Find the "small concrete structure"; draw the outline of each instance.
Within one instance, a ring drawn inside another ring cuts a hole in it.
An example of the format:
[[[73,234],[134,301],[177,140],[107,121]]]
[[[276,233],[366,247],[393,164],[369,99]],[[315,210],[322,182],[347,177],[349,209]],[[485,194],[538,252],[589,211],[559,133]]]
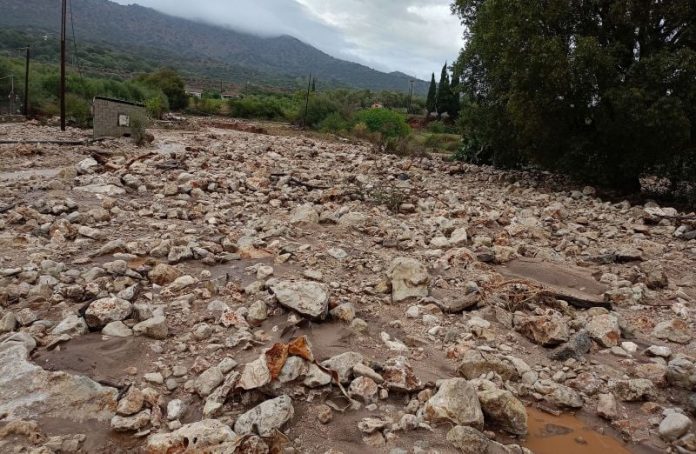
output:
[[[143,122],[143,127],[147,117],[147,113],[144,105],[117,99],[102,97],[95,97],[92,104],[93,116],[93,134],[95,139],[105,137],[116,137],[131,136],[133,123],[134,119],[138,119]]]

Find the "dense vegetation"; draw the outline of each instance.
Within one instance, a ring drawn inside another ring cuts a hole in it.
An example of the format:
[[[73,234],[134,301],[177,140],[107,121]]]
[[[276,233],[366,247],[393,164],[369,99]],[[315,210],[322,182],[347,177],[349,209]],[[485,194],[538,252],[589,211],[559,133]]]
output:
[[[104,96],[145,103],[151,106],[156,104],[156,99],[160,103],[162,111],[168,110],[168,99],[162,88],[155,83],[146,83],[135,80],[127,81],[105,78],[82,77],[74,72],[70,72],[67,77],[66,84],[67,89],[66,102],[67,116],[72,123],[78,126],[89,126],[91,118],[90,103],[95,96]],[[30,114],[37,116],[51,116],[59,113],[59,75],[57,66],[34,63],[31,68],[31,75],[29,88],[30,106]],[[12,59],[0,57],[0,75],[14,75],[17,101],[15,107],[19,112],[24,95],[24,61],[19,59]],[[9,78],[2,78],[0,82],[0,93],[4,99],[11,90]],[[7,102],[3,102],[0,107],[7,109]],[[160,112],[152,111],[153,115],[157,116]]]
[[[489,162],[505,166],[533,164],[568,173],[581,179],[629,191],[640,189],[639,178],[647,174],[671,178],[672,190],[691,187],[696,178],[696,4],[689,0],[645,2],[618,0],[568,1],[564,0],[455,0],[452,10],[461,17],[466,33],[467,45],[454,66],[456,73],[461,74],[461,89],[465,95],[461,121],[466,145],[460,156],[475,162]]]
[[[383,73],[359,64],[336,59],[307,44],[289,36],[265,38],[166,15],[138,5],[122,5],[106,0],[71,0],[79,52],[94,70],[121,72],[125,70],[148,71],[161,66],[173,66],[186,75],[196,75],[241,84],[251,81],[261,84],[293,89],[298,88],[303,78],[310,72],[317,76],[325,87],[344,87],[408,91],[411,77],[398,73]],[[0,16],[0,30],[35,30],[39,36],[51,32],[54,44],[60,21],[60,2],[41,0],[2,0],[3,12]],[[423,93],[427,88],[427,83],[416,80],[416,93]],[[154,63],[148,68],[137,68],[134,59]]]

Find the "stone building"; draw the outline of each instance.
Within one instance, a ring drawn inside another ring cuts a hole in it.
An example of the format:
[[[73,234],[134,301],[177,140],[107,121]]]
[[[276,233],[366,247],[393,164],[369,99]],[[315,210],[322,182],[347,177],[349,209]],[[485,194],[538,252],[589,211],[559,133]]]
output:
[[[94,138],[131,136],[132,132],[133,122],[139,120],[143,122],[143,127],[147,117],[147,113],[144,105],[136,103],[115,99],[103,97],[95,97],[92,104],[93,114],[93,130]]]

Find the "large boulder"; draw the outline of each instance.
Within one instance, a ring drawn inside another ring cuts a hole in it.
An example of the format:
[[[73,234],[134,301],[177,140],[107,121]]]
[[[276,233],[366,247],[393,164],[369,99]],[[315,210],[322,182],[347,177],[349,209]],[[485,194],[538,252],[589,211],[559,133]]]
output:
[[[690,342],[692,338],[691,330],[686,322],[680,319],[673,319],[671,320],[659,323],[653,330],[652,335],[653,336],[659,339],[681,344],[685,344]]]
[[[503,380],[511,380],[516,381],[521,378],[519,371],[511,361],[506,358],[497,357],[489,354],[485,355],[481,352],[477,350],[468,350],[465,354],[458,368],[459,374],[468,379],[473,379],[478,378],[490,372],[500,375]]]
[[[621,338],[621,331],[619,326],[619,322],[617,317],[611,314],[601,314],[593,317],[587,324],[586,328],[591,338],[605,348],[609,348],[617,346]]]
[[[475,389],[467,380],[460,378],[455,378],[443,381],[437,393],[428,400],[424,407],[424,415],[425,419],[433,423],[439,423],[448,422],[460,425],[466,425],[482,429],[484,422],[484,418]]]
[[[273,284],[271,288],[279,303],[283,306],[293,310],[304,316],[318,320],[322,320],[326,318],[328,313],[329,290],[325,285],[310,281],[280,281]]]
[[[569,340],[569,332],[567,322],[559,315],[554,313],[540,316],[515,315],[514,322],[516,330],[535,343],[547,347],[556,346]]]
[[[494,422],[504,430],[515,435],[526,435],[528,431],[527,413],[524,404],[520,401],[510,392],[506,390],[496,389],[489,389],[478,392],[478,398],[482,409],[487,418]]]
[[[0,345],[0,412],[7,420],[16,419],[35,419],[41,417],[63,419],[79,422],[86,420],[108,421],[113,417],[117,404],[118,390],[103,386],[87,377],[74,375],[64,372],[49,372],[29,361],[28,357],[32,346],[24,342],[5,342]]]
[[[531,451],[517,445],[511,445],[507,446],[489,439],[485,435],[475,428],[459,425],[451,429],[447,434],[446,438],[451,444],[463,454],[531,454]]]
[[[387,275],[391,282],[392,294],[392,301],[399,302],[412,298],[423,298],[428,296],[428,286],[430,278],[425,266],[415,259],[403,257],[399,257],[393,261],[387,273]]]
[[[235,423],[234,430],[240,435],[248,435],[256,432],[262,437],[268,437],[272,436],[275,430],[280,430],[294,415],[294,409],[292,403],[292,399],[285,394],[280,397],[266,401],[257,406],[240,416]]]
[[[132,312],[132,304],[126,300],[114,297],[109,297],[97,300],[91,303],[85,312],[85,321],[90,328],[101,328],[113,321],[121,321],[129,317]]]
[[[161,454],[182,453],[205,452],[218,452],[214,449],[225,443],[233,442],[237,437],[230,427],[217,420],[211,419],[207,419],[192,424],[188,424],[171,433],[151,435],[147,440],[146,446],[144,450],[146,454]]]

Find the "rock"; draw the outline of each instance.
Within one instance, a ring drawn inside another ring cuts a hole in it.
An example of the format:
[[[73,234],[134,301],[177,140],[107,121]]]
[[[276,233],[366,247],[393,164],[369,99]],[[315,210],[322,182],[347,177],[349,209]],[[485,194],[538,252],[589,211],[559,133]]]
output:
[[[268,437],[272,436],[275,430],[280,430],[294,415],[294,409],[292,403],[292,399],[286,395],[281,396],[264,402],[240,416],[234,424],[234,429],[237,434],[242,435],[247,435],[255,432],[262,437]]]
[[[151,412],[148,408],[132,416],[124,416],[116,415],[112,418],[110,423],[112,429],[118,432],[136,432],[148,426],[150,422]]]
[[[306,205],[301,205],[295,208],[290,215],[290,223],[295,224],[302,223],[315,224],[319,222],[319,214],[314,208],[312,204],[304,204]]]
[[[268,308],[266,303],[262,301],[256,301],[250,305],[247,315],[247,320],[251,323],[257,324],[262,322],[267,319],[268,315]]]
[[[185,411],[186,406],[184,402],[178,399],[174,399],[169,401],[167,405],[167,419],[171,421],[180,419]]]
[[[565,361],[571,358],[580,359],[589,352],[592,346],[592,341],[588,332],[584,330],[573,335],[567,343],[558,347],[549,354],[550,358],[557,361]]]
[[[175,279],[172,283],[167,286],[167,289],[173,292],[177,292],[191,286],[195,285],[197,281],[195,278],[189,275],[184,275]]]
[[[271,382],[271,375],[263,355],[256,360],[245,365],[243,369],[239,380],[236,387],[246,390],[250,390],[259,388]]]
[[[80,226],[78,229],[78,233],[82,236],[92,239],[96,240],[100,240],[106,237],[105,233],[97,229],[87,226]]]
[[[328,313],[328,305],[329,293],[328,289],[325,285],[310,281],[279,281],[272,285],[271,289],[282,306],[292,309],[304,316],[319,320],[325,319]]]
[[[331,375],[325,372],[316,365],[310,362],[306,376],[303,382],[304,386],[311,388],[315,388],[325,386],[331,383],[332,379]]]
[[[459,374],[468,379],[474,379],[486,374],[493,372],[501,376],[502,380],[511,380],[515,381],[521,378],[517,368],[509,361],[505,359],[491,355],[484,356],[480,351],[474,350],[470,350],[466,352],[458,369]]]
[[[82,175],[86,174],[93,173],[99,164],[96,160],[90,157],[82,160],[75,165],[76,170],[78,175]]]
[[[7,312],[0,321],[0,334],[3,334],[14,331],[17,325],[17,321],[16,317],[13,312]],[[87,329],[86,323],[84,324],[85,332]],[[59,334],[65,334],[63,333],[56,333]]]
[[[618,346],[621,336],[621,331],[619,326],[619,322],[617,317],[611,314],[601,314],[593,317],[586,326],[586,329],[591,337],[603,347],[608,348]]]
[[[652,345],[647,349],[645,353],[649,356],[660,357],[668,359],[672,356],[672,351],[669,347],[663,346]]]
[[[345,352],[322,362],[321,365],[326,368],[337,372],[339,379],[342,383],[346,383],[351,382],[352,372],[355,365],[363,361],[363,357],[361,354],[354,352]]]
[[[314,414],[316,414],[318,421],[322,424],[327,424],[332,421],[333,417],[333,412],[331,408],[327,405],[322,404],[314,408]]]
[[[152,373],[148,373],[144,374],[143,379],[148,382],[156,384],[163,384],[164,382],[164,378],[162,374],[158,372],[154,372]]]
[[[527,454],[532,452],[511,444],[511,448],[489,439],[481,432],[472,427],[457,425],[448,432],[446,437],[448,442],[450,443],[463,454]]]
[[[352,303],[345,303],[336,307],[329,312],[332,318],[346,322],[351,322],[355,318],[356,312],[354,307]]]
[[[154,454],[189,453],[207,451],[214,452],[214,449],[224,443],[228,443],[234,441],[236,436],[232,429],[218,420],[211,419],[207,419],[192,424],[188,424],[173,432],[166,434],[156,434],[148,437],[145,449],[145,454]]]
[[[30,347],[23,342],[6,341],[0,345],[0,412],[7,420],[39,417],[54,418],[80,422],[90,419],[107,422],[113,415],[116,405],[117,389],[105,387],[84,376],[72,375],[65,372],[49,372],[29,361]]]
[[[491,389],[477,392],[478,399],[487,421],[490,419],[504,430],[515,435],[526,435],[528,431],[527,414],[525,407],[512,393],[506,390],[496,389]]]
[[[674,343],[685,344],[690,342],[692,338],[691,331],[687,323],[680,319],[672,319],[672,320],[659,323],[653,330],[652,335],[658,339],[667,340]]]
[[[371,379],[377,383],[380,384],[384,382],[384,378],[371,368],[367,366],[362,363],[358,363],[353,366],[353,375],[357,377],[366,377]]]
[[[455,230],[452,233],[449,240],[449,244],[452,246],[463,246],[468,242],[468,238],[467,229],[462,227]]]
[[[167,285],[173,282],[183,274],[174,267],[168,264],[160,263],[155,266],[148,274],[149,279],[154,283],[162,286]]]
[[[628,380],[610,380],[608,384],[609,388],[616,397],[622,401],[629,402],[647,400],[657,395],[657,393],[654,385],[649,379],[632,379]]]
[[[137,388],[131,386],[118,403],[116,411],[118,415],[128,416],[136,414],[142,409],[144,401],[144,394]]]
[[[348,253],[344,250],[340,248],[330,248],[327,252],[329,256],[333,257],[335,259],[339,260],[343,260],[347,258],[348,257]]]
[[[386,361],[382,374],[384,381],[383,386],[390,390],[410,393],[420,389],[422,386],[421,382],[414,373],[410,365],[404,357],[396,357]]]
[[[515,315],[514,322],[516,330],[532,341],[540,345],[547,347],[555,346],[569,340],[569,333],[567,324],[559,315],[529,316],[521,316]]]
[[[51,334],[56,335],[68,334],[71,335],[80,335],[87,334],[89,331],[88,327],[84,319],[75,314],[71,314],[66,317],[51,330]]]
[[[360,400],[365,403],[369,403],[376,400],[378,392],[377,384],[372,379],[365,377],[359,377],[352,381],[348,389],[348,393],[350,397]]]
[[[690,390],[696,387],[696,368],[694,364],[686,358],[679,355],[670,360],[667,366],[667,380],[671,385]]]
[[[613,394],[607,393],[609,394],[599,394],[598,397],[597,414],[601,417],[610,421],[616,419],[618,416],[618,406],[615,398]]]
[[[150,338],[161,340],[167,339],[168,333],[168,329],[165,316],[158,315],[137,324],[133,327],[133,332],[137,335],[143,335]]]
[[[288,383],[298,379],[299,378],[306,375],[308,370],[308,366],[302,358],[295,356],[291,356],[287,358],[287,359],[278,377],[278,381],[281,383]]]
[[[218,386],[223,382],[224,378],[223,374],[218,366],[214,366],[209,368],[197,377],[194,383],[194,388],[201,397],[206,397]]]
[[[74,187],[74,190],[96,194],[100,194],[114,197],[112,196],[122,195],[126,193],[125,189],[112,184],[106,184],[104,185],[96,184],[81,186]]]
[[[665,417],[660,424],[658,430],[661,437],[666,440],[672,441],[680,438],[688,432],[692,425],[692,421],[686,416],[680,413],[672,412]]]
[[[387,277],[390,279],[392,291],[392,298],[393,302],[400,302],[412,298],[422,298],[427,297],[429,292],[428,287],[430,280],[429,274],[424,266],[418,261],[412,258],[400,257],[393,261],[387,273]]]
[[[92,328],[100,328],[113,321],[121,321],[129,317],[132,311],[132,304],[125,300],[113,297],[98,299],[91,303],[85,312],[85,320],[88,326]]]
[[[483,428],[484,418],[479,402],[476,391],[465,379],[459,378],[443,380],[437,393],[427,401],[424,407],[424,415],[425,419],[433,423],[451,422],[455,424],[472,426],[478,428]]]
[[[564,408],[581,408],[584,406],[584,402],[581,396],[576,391],[569,387],[562,385],[555,385],[553,391],[545,397],[546,399],[554,405]]]
[[[133,335],[133,331],[121,321],[115,321],[107,324],[102,330],[102,334],[113,337],[129,337]]]

